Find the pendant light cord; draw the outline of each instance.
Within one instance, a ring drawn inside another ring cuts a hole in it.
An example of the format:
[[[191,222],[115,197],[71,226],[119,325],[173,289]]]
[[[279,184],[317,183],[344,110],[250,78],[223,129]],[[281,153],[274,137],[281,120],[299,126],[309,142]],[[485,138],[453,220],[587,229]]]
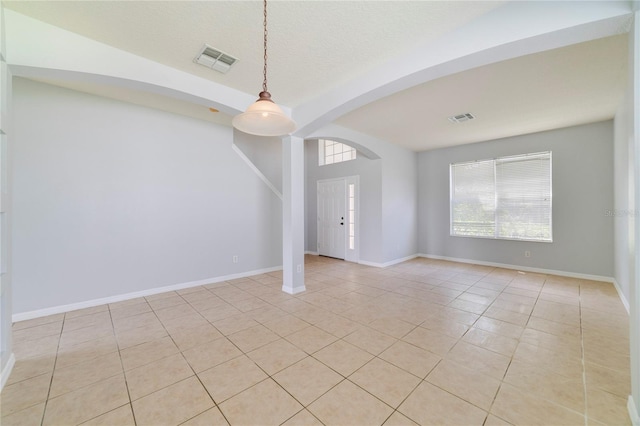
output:
[[[278,137],[290,134],[295,131],[296,125],[294,121],[284,113],[280,107],[274,103],[268,90],[267,83],[267,0],[263,0],[264,7],[263,16],[263,25],[264,35],[263,40],[264,54],[263,83],[262,87],[263,91],[259,93],[259,98],[253,104],[249,106],[245,112],[234,117],[232,123],[233,127],[243,132],[254,135],[261,136]]]
[[[264,18],[263,22],[264,34],[264,58],[263,79],[263,92],[268,92],[267,85],[267,0],[264,0]]]

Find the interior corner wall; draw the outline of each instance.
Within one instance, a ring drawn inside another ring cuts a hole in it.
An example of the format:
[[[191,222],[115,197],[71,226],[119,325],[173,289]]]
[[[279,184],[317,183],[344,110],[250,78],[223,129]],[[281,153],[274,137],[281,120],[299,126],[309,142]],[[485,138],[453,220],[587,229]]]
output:
[[[14,83],[13,107],[15,128],[12,183],[14,215],[13,230],[13,310],[15,314],[227,276],[282,266],[282,202],[232,149],[233,130],[223,126],[23,79],[15,78]],[[238,263],[232,263],[233,256],[238,256]]]
[[[243,153],[247,158],[273,187],[277,191],[282,195],[283,189],[282,185],[283,175],[282,142],[281,137],[273,137],[255,136],[234,129],[234,143]]]
[[[372,160],[358,155],[356,160],[324,166],[319,166],[318,157],[318,140],[305,140],[305,163],[306,185],[305,189],[306,241],[306,251],[317,252],[317,182],[326,179],[334,179],[351,176],[359,176],[360,211],[359,218],[360,247],[359,254],[360,260],[375,263],[380,262],[382,243],[382,196],[381,192],[382,180],[381,160]]]
[[[317,251],[316,198],[316,180],[347,176],[360,175],[360,261],[380,266],[392,264],[417,254],[417,232],[418,228],[417,207],[417,154],[404,148],[340,126],[331,124],[309,135],[306,147],[307,195],[307,251]],[[356,160],[328,166],[318,166],[318,154],[317,143],[312,140],[317,137],[334,138],[355,143],[377,156],[374,160],[360,157]]]
[[[444,257],[558,271],[602,277],[612,277],[614,272],[613,215],[613,125],[612,120],[596,123],[424,152],[420,153],[418,158],[419,192],[419,251],[424,254]],[[449,198],[449,164],[458,162],[489,159],[504,156],[537,152],[552,151],[553,207],[553,243],[547,243],[459,237],[450,236]],[[531,257],[524,257],[525,251],[530,251]]]
[[[417,153],[394,146],[390,146],[382,154],[382,181],[383,231],[383,263],[388,264],[416,255],[418,251],[417,239],[418,235],[418,190]]]

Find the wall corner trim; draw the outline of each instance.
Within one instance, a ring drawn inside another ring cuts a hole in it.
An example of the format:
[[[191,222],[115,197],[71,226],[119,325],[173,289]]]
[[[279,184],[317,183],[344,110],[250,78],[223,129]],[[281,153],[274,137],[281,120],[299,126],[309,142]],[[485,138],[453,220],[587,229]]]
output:
[[[636,404],[634,403],[633,396],[629,394],[627,406],[630,418],[633,426],[640,426],[640,417],[636,408]]]
[[[232,143],[232,148],[238,155],[253,171],[271,190],[282,202],[283,199],[283,195],[256,166],[242,151],[238,146]]]
[[[0,375],[0,392],[1,392],[9,377],[15,364],[15,357],[14,353],[11,353],[11,355],[8,361],[2,371]]]
[[[613,279],[613,283],[616,290],[620,299],[624,306],[628,315],[630,315],[630,306],[629,302],[625,296],[616,279],[614,277]]]
[[[76,303],[58,306],[15,314],[12,317],[12,321],[15,322],[61,313],[112,303],[153,295],[166,292],[180,290],[193,287],[216,283],[241,278],[282,270],[282,265],[274,267],[244,272],[183,283],[160,287],[129,293],[91,300]]]

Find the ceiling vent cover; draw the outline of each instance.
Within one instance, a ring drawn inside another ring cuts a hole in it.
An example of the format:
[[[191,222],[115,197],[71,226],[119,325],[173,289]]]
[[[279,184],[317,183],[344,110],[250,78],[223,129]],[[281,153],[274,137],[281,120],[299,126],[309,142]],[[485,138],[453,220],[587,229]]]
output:
[[[453,123],[460,123],[471,120],[475,119],[475,116],[470,113],[464,113],[466,114],[462,114],[454,116],[448,117],[448,120]]]
[[[198,55],[194,58],[194,62],[220,72],[223,73],[227,73],[231,67],[238,59],[206,44],[202,48]]]

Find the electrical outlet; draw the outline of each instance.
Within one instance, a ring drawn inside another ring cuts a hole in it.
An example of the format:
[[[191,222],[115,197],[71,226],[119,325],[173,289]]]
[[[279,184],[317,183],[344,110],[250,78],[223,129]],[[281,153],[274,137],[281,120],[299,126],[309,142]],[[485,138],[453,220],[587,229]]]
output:
[[[525,250],[524,255],[526,258],[530,258],[531,257],[531,253],[530,251],[526,251]]]
[[[299,263],[299,265],[297,265],[297,272],[300,273],[302,272],[302,267]]]
[[[233,263],[238,263],[238,256],[236,255],[234,255],[232,259]]]

